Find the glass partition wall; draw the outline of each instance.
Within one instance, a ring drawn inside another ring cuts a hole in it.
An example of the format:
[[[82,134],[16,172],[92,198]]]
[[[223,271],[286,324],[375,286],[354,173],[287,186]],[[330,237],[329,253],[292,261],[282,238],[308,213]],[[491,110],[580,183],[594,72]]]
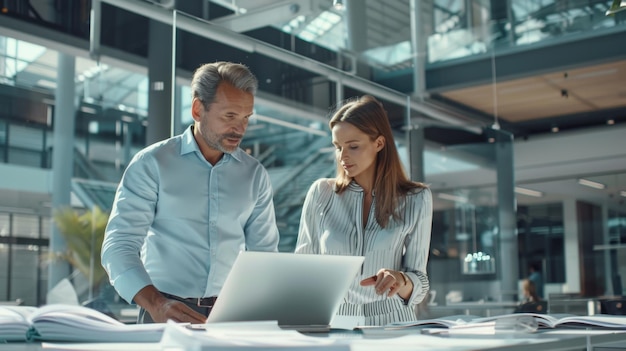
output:
[[[578,179],[563,178],[516,184],[514,173],[515,142],[510,134],[486,124],[452,123],[429,116],[420,99],[358,77],[363,64],[369,65],[369,77],[393,78],[403,65],[382,68],[365,55],[357,55],[355,60],[327,52],[313,60],[297,55],[296,51],[272,51],[267,44],[239,35],[230,41],[210,38],[216,50],[193,51],[193,43],[202,43],[208,34],[192,33],[183,25],[158,40],[173,40],[174,55],[160,62],[165,67],[176,67],[176,74],[167,73],[161,83],[171,86],[170,109],[155,110],[150,108],[154,84],[146,65],[107,59],[107,55],[92,58],[87,51],[76,57],[76,119],[72,207],[81,213],[98,207],[108,212],[117,181],[131,156],[148,143],[149,128],[166,128],[169,134],[178,134],[191,123],[189,88],[191,73],[199,63],[220,60],[235,60],[247,64],[258,75],[261,85],[253,117],[241,147],[264,163],[270,174],[275,191],[274,198],[281,237],[280,251],[293,251],[301,206],[308,186],[317,178],[334,176],[334,161],[327,124],[329,108],[344,98],[370,93],[382,100],[388,111],[407,170],[420,170],[412,178],[429,184],[433,192],[434,216],[428,272],[436,306],[426,306],[421,317],[463,313],[453,303],[488,301],[507,303],[499,311],[510,311],[510,304],[519,298],[518,281],[527,276],[529,263],[539,262],[548,293],[566,293],[584,273],[579,292],[588,295],[621,294],[621,279],[626,273],[623,247],[626,243],[624,195],[597,197],[568,190]],[[56,48],[7,36],[2,38],[2,114],[0,118],[0,168],[20,167],[20,171],[50,170],[53,126]],[[11,196],[0,196],[0,263],[0,291],[0,301],[21,299],[28,305],[46,302],[46,257],[51,221],[50,193],[29,193],[15,177],[6,181],[13,188]],[[432,15],[437,31],[428,35],[428,61],[433,63],[473,53],[487,52],[496,46],[465,38],[470,34],[453,34],[456,29],[481,28],[492,22],[486,1],[456,1],[443,12],[443,3],[436,0]],[[89,288],[92,277],[70,276],[81,304],[101,296],[114,306],[123,304],[105,283],[94,290]],[[579,247],[579,242],[588,242],[574,273],[566,271],[567,246]],[[623,174],[601,174],[588,179],[602,183],[612,180],[611,189],[626,189]],[[175,10],[171,20],[198,28],[208,25],[203,20]],[[506,31],[514,28],[518,44],[523,42],[528,23],[502,26]],[[415,128],[422,129],[420,154],[415,154],[410,135]],[[517,17],[524,5],[529,14],[535,2],[512,2]],[[482,29],[472,29],[470,37],[485,35]],[[440,48],[446,41],[464,49]],[[15,251],[30,251],[17,262]],[[30,223],[28,233],[23,232],[21,223]],[[591,290],[591,282],[601,283]],[[393,57],[403,56],[397,49]]]
[[[426,150],[425,179],[433,189],[434,212],[429,273],[432,289],[438,292],[437,304],[449,306],[444,311],[433,305],[430,312],[435,314],[462,313],[464,309],[452,310],[454,302],[480,301],[511,302],[517,299],[517,264],[516,255],[511,258],[510,252],[517,253],[514,216],[513,175],[513,162],[512,136],[504,131],[487,128],[480,134],[469,135],[463,143],[459,137],[454,145],[432,145]],[[467,134],[470,132],[449,127],[426,128],[426,134]]]

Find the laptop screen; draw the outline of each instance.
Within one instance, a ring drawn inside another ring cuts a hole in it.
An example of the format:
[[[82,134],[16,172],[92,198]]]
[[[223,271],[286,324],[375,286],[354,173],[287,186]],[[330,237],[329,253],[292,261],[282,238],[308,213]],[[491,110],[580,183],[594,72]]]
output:
[[[318,255],[270,252],[256,252],[246,251],[239,254],[227,278],[216,302],[208,318],[206,323],[244,321],[275,320],[281,326],[294,326],[297,330],[299,326],[329,326],[332,319],[364,261],[364,257],[356,256]]]

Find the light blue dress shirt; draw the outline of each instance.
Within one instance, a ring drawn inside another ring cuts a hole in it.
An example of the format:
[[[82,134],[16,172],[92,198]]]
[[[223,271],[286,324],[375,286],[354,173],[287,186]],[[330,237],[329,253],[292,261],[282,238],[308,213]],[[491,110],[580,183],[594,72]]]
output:
[[[337,313],[338,315],[363,317],[365,325],[383,325],[394,322],[416,320],[416,305],[424,299],[429,289],[429,281],[426,271],[430,244],[433,208],[431,191],[427,188],[417,189],[406,195],[399,208],[399,213],[404,217],[402,221],[391,219],[386,227],[382,228],[376,220],[374,211],[376,200],[375,193],[370,209],[363,208],[364,191],[354,180],[342,194],[335,193],[335,179],[319,179],[310,188],[304,203],[295,253],[365,256],[365,260],[360,274],[354,279],[346,296]],[[412,281],[414,288],[409,300],[405,301],[397,294],[391,297],[376,294],[373,286],[360,286],[361,280],[374,275],[382,268],[403,271]],[[367,223],[363,227],[363,211],[369,211]]]
[[[186,298],[208,297],[218,295],[237,255],[241,250],[266,251],[277,251],[279,235],[276,223],[272,197],[273,193],[268,173],[258,161],[240,149],[225,155],[214,167],[201,154],[190,127],[182,134],[147,147],[135,155],[125,171],[118,188],[102,246],[102,264],[108,273],[111,282],[122,298],[131,303],[137,292],[151,283],[160,291]]]

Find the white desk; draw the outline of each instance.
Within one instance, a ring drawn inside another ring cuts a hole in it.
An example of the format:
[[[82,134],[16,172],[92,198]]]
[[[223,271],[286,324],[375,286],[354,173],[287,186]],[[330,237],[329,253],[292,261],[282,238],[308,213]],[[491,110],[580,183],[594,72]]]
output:
[[[419,331],[413,329],[412,335],[401,336],[396,333],[390,333],[389,338],[379,335],[372,337],[349,331],[333,331],[329,333],[320,333],[310,334],[314,337],[333,339],[349,346],[351,351],[366,351],[391,350],[398,351],[447,350],[462,351],[466,350],[505,351],[526,351],[532,349],[546,351],[578,351],[582,350],[593,351],[597,348],[611,347],[611,351],[620,346],[626,347],[626,332],[570,330],[551,330],[528,334],[469,335],[435,336],[422,335]],[[125,343],[73,344],[53,343],[59,346],[56,350],[107,351],[127,350],[148,351],[162,351],[159,343]],[[4,351],[37,351],[54,350],[42,347],[41,343],[10,343],[0,344],[0,348]],[[236,347],[229,348],[230,351],[246,351],[258,349],[253,345],[244,345]],[[332,349],[332,345],[316,347],[316,350]],[[298,348],[288,348],[288,350],[295,350]]]

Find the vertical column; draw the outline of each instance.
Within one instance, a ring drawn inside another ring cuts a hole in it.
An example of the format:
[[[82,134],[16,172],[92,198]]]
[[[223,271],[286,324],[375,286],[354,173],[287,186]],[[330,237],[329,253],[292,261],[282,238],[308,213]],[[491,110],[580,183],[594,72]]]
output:
[[[5,37],[0,37],[0,57],[2,57],[2,59],[0,59],[0,76],[4,77],[8,76],[5,71],[6,71],[6,61],[8,57],[6,50],[6,44],[7,38]]]
[[[73,150],[75,127],[75,85],[74,81],[75,73],[75,57],[59,52],[58,56],[57,83],[55,94],[55,107],[53,127],[52,174],[52,209],[56,210],[70,205],[71,195],[71,181],[73,173],[74,154]],[[50,263],[48,278],[48,290],[52,289],[57,283],[68,276],[71,272],[69,264],[61,260],[54,260]],[[66,244],[58,229],[53,224],[50,239],[49,254],[66,253]]]
[[[563,288],[563,292],[568,293],[579,293],[581,290],[580,267],[580,254],[578,232],[578,227],[576,199],[567,199],[563,201],[564,248],[565,262],[565,280],[566,282]]]
[[[347,36],[347,40],[346,47],[353,52],[360,53],[368,49],[367,46],[367,25],[366,6],[364,1],[356,0],[344,0],[345,6],[345,16]]]
[[[426,43],[429,21],[426,21],[427,16],[432,16],[432,0],[410,0],[411,35],[411,41],[413,53],[413,96],[420,98],[424,98],[425,88],[425,77]],[[411,116],[410,99],[407,99],[407,117],[409,162],[410,166],[409,175],[412,181],[425,181],[424,162],[424,128],[411,125]]]
[[[172,27],[155,20],[150,20],[149,29],[148,72],[149,83],[148,100],[148,124],[146,134],[146,144],[151,144],[169,138],[172,134],[171,126],[172,96]]]
[[[174,135],[182,133],[186,129],[187,125],[182,125],[182,86],[176,84],[175,89],[175,97],[173,102],[174,106],[173,113],[171,117],[172,119],[172,134]]]
[[[611,264],[610,250],[595,251],[601,254],[604,268],[605,276],[605,284],[604,282],[605,289],[602,294],[605,296],[610,296],[613,292],[613,278],[615,271],[612,269]],[[608,204],[604,203],[603,205],[600,205],[600,219],[601,217],[600,226],[602,229],[602,240],[596,241],[596,245],[608,245],[611,241],[609,237],[608,220],[609,216],[608,209]]]
[[[409,125],[409,148],[410,170],[410,179],[414,181],[423,182],[425,181],[424,163],[424,147],[425,143],[424,134],[424,128],[422,127]]]
[[[467,29],[471,32],[473,32],[474,21],[473,12],[473,0],[464,0],[464,9],[466,22],[465,24]]]
[[[492,24],[492,35],[496,44],[511,42],[513,37],[512,32],[513,25],[511,24],[509,30],[506,25],[510,23],[511,12],[509,8],[509,0],[490,0],[490,12]]]
[[[496,160],[497,178],[498,220],[500,231],[500,256],[498,261],[500,266],[499,275],[502,291],[517,291],[519,275],[518,248],[516,229],[516,209],[514,188],[515,184],[514,177],[513,136],[500,130],[493,130],[496,142],[494,143]]]
[[[120,121],[121,125],[123,141],[122,149],[123,155],[123,166],[126,167],[129,163],[132,157],[131,151],[132,143],[132,127],[134,123],[139,123],[134,121],[132,122]]]
[[[427,55],[427,40],[432,24],[429,19],[432,14],[432,0],[411,0],[410,4],[411,14],[411,41],[413,53],[413,96],[420,98],[424,97],[426,87],[425,80],[425,67]]]
[[[513,9],[513,5],[511,0],[507,0],[508,8],[507,17],[509,25],[509,29],[510,27],[508,38],[510,42],[510,46],[515,46],[516,44],[516,39],[517,37],[515,31],[516,25],[515,14]]]
[[[100,55],[100,45],[101,23],[101,0],[91,0],[90,21],[90,45],[89,49],[91,58],[97,60]]]

